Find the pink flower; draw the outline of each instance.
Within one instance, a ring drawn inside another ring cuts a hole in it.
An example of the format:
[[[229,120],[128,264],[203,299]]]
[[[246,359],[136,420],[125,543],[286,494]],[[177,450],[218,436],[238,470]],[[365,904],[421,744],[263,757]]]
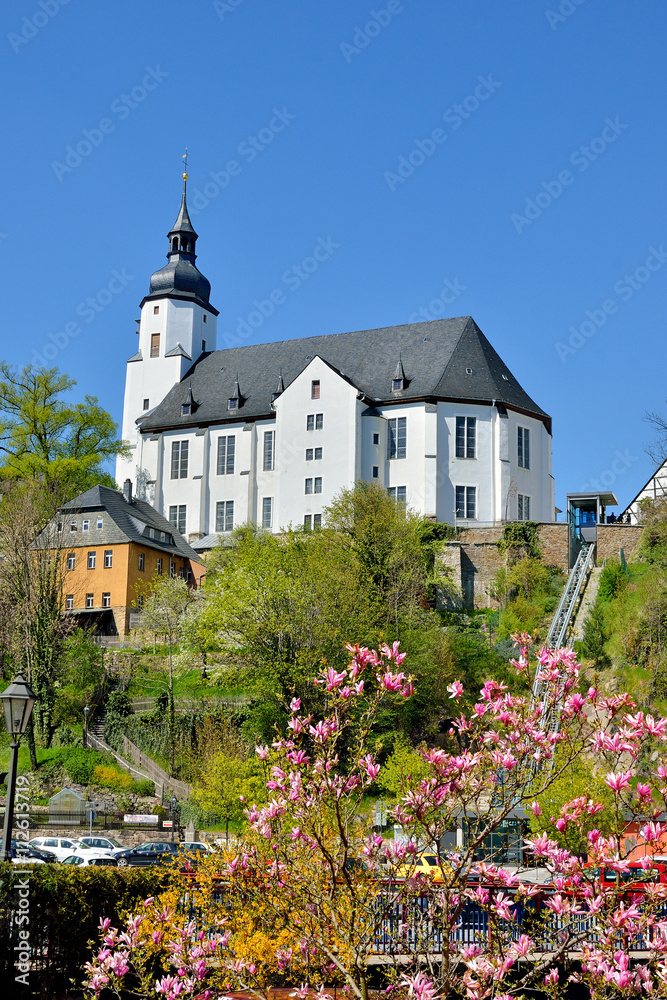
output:
[[[290,703],[290,709],[293,714],[299,711],[301,706],[301,700],[297,698],[293,698]]]
[[[632,774],[629,772],[624,773],[620,772],[617,774],[612,773],[607,774],[604,780],[605,782],[611,790],[617,793],[629,785]]]
[[[450,691],[449,698],[452,699],[458,699],[462,695],[463,691],[463,686],[460,681],[456,681],[446,687],[449,693]]]
[[[538,802],[534,801],[531,805],[531,810],[536,817],[542,815],[542,809]]]
[[[262,760],[266,760],[269,754],[269,750],[268,746],[262,745],[255,747],[255,751],[258,757]]]

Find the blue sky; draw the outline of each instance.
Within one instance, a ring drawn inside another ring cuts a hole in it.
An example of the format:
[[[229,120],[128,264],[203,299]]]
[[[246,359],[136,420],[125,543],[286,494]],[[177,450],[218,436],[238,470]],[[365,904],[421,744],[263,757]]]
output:
[[[667,253],[664,110],[667,7],[657,0],[634,5],[622,0],[329,0],[141,0],[132,4],[118,0],[16,0],[0,10],[5,153],[0,168],[5,193],[0,238],[5,309],[0,356],[18,366],[44,358],[77,379],[76,395],[95,394],[118,421],[121,415],[126,359],[136,350],[135,319],[151,273],[164,264],[167,232],[178,212],[182,152],[189,147],[189,186],[201,268],[212,283],[212,302],[220,311],[219,346],[282,280],[323,238],[337,247],[247,339],[256,342],[406,323],[422,309],[432,318],[471,314],[531,396],[553,416],[557,505],[569,490],[612,487],[624,507],[653,470],[644,448],[653,435],[643,416],[648,409],[667,411],[664,356]]]

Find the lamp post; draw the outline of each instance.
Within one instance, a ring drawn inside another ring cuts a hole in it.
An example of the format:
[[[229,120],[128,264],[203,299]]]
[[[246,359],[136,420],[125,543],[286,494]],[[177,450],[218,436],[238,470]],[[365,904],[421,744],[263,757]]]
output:
[[[83,746],[87,748],[88,738],[88,719],[90,711],[89,706],[85,706],[83,710],[84,718]]]
[[[174,841],[174,829],[178,805],[178,801],[175,795],[173,795],[170,801],[171,814],[172,822],[171,834],[171,838],[172,844]]]
[[[0,860],[11,861],[11,836],[13,825],[13,816],[19,741],[20,736],[24,734],[37,697],[25,681],[21,672],[0,696],[2,702],[6,729],[12,739],[10,746],[10,764],[7,788],[4,823]]]

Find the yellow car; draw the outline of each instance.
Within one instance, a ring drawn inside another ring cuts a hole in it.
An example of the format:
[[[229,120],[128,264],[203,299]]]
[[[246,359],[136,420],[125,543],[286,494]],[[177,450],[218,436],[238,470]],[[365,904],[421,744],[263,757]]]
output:
[[[439,859],[434,853],[425,853],[415,856],[413,860],[398,867],[396,871],[396,878],[400,879],[422,877],[436,883],[443,883],[453,875],[453,870],[450,864],[444,859]]]

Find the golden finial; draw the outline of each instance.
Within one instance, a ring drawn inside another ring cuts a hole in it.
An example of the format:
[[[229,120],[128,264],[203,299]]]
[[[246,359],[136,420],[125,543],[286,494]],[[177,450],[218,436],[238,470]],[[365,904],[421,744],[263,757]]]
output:
[[[184,169],[183,178],[185,182],[188,178],[187,169],[188,165],[187,161],[188,153],[187,146],[186,151],[182,158],[184,162]]]

